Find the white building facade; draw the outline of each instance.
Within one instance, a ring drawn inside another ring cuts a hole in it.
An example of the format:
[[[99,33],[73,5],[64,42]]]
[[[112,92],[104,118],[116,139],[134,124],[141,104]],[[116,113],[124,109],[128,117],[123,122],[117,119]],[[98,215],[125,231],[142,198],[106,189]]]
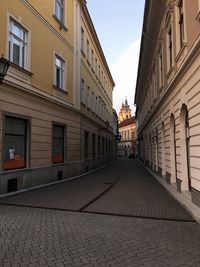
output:
[[[160,175],[180,193],[190,198],[192,202],[200,207],[200,95],[200,1],[196,0],[176,0],[160,1],[150,0],[146,1],[139,66],[136,90],[135,103],[137,107],[136,115],[138,127],[138,155],[145,164]]]

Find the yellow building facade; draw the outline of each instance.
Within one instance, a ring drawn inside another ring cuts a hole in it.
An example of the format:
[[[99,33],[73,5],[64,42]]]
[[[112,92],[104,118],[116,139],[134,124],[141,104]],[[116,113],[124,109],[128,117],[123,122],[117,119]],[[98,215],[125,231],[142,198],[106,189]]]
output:
[[[1,19],[0,34],[0,53],[11,62],[7,75],[0,86],[0,185],[0,194],[31,187],[77,175],[85,171],[99,166],[112,159],[111,151],[107,151],[111,155],[98,157],[97,145],[93,135],[101,132],[99,139],[105,138],[107,143],[112,142],[112,123],[106,123],[109,116],[105,117],[101,114],[96,118],[90,109],[81,104],[81,80],[85,79],[85,84],[91,88],[96,96],[103,98],[107,95],[111,98],[106,110],[112,110],[112,92],[114,84],[94,28],[90,29],[92,22],[87,9],[85,1],[67,0],[37,1],[32,0],[1,1],[0,15]],[[90,30],[90,42],[95,44],[94,49],[106,77],[109,87],[102,88],[93,84],[94,80],[92,73],[88,74],[81,51],[81,30],[84,26]],[[85,129],[87,129],[88,139],[86,139]],[[90,98],[91,107],[94,100]],[[94,154],[94,141],[95,143],[95,157]],[[88,129],[87,123],[91,126]]]

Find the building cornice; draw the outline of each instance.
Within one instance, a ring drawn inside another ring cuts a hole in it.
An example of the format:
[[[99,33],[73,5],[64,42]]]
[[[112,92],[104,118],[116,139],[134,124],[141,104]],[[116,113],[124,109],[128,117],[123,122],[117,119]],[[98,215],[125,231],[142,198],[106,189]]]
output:
[[[115,82],[114,81],[107,62],[102,48],[97,34],[93,23],[87,7],[86,2],[87,1],[83,1],[86,3],[82,3],[82,10],[89,27],[90,30],[95,42],[97,48],[103,62],[109,77],[113,87],[115,86]],[[82,0],[81,2],[83,2]]]
[[[143,93],[144,87],[145,87],[144,82],[145,82],[143,78],[144,73],[149,73],[149,69],[151,68],[151,63],[153,58],[154,52],[157,46],[157,41],[160,29],[161,28],[156,28],[156,31],[154,26],[158,24],[159,25],[160,25],[164,15],[164,13],[166,2],[163,0],[158,1],[150,0],[146,0],[145,4],[144,15],[142,32],[141,39],[140,55],[139,58],[138,73],[136,85],[135,100],[135,104],[140,105],[140,97]],[[146,63],[150,61],[150,64]]]

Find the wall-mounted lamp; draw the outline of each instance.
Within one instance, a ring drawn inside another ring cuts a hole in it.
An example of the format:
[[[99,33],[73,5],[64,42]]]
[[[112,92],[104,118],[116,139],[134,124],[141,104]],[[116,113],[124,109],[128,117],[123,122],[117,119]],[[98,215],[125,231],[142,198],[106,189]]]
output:
[[[2,82],[7,73],[8,69],[10,65],[9,61],[3,57],[3,54],[2,57],[0,59],[0,82],[2,85]]]

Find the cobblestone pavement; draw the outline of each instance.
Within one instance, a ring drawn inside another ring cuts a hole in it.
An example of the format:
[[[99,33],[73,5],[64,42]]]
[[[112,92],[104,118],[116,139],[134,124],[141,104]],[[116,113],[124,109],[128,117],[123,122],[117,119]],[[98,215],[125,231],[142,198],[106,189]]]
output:
[[[149,267],[166,266],[200,266],[200,227],[178,203],[134,160],[121,160],[105,169],[77,180],[40,189],[1,200],[0,209],[0,266],[101,266],[145,266]],[[128,215],[129,217],[116,215]],[[69,208],[74,211],[67,211]]]
[[[144,168],[140,166],[138,162],[129,160],[124,162],[124,173],[114,187],[112,187],[108,194],[103,195],[102,197],[87,207],[85,211],[110,214],[117,214],[141,217],[155,218],[177,220],[194,220],[167,191],[158,183],[156,179],[149,174]]]
[[[193,222],[181,222],[123,217],[72,212],[33,208],[6,206],[1,205],[0,208],[0,223],[1,227],[0,248],[0,266],[50,266],[54,267],[65,266],[134,266],[138,267],[143,266],[164,266],[200,266],[200,255],[199,251],[200,243],[200,229],[199,225]]]
[[[76,180],[43,188],[11,197],[2,199],[1,198],[0,203],[23,205],[37,207],[44,207],[49,208],[99,213],[123,215],[154,218],[164,219],[185,220],[194,220],[180,205],[174,198],[170,196],[166,190],[135,160],[118,160],[116,163],[98,172],[88,175],[83,178]],[[101,193],[107,191],[103,196]]]

